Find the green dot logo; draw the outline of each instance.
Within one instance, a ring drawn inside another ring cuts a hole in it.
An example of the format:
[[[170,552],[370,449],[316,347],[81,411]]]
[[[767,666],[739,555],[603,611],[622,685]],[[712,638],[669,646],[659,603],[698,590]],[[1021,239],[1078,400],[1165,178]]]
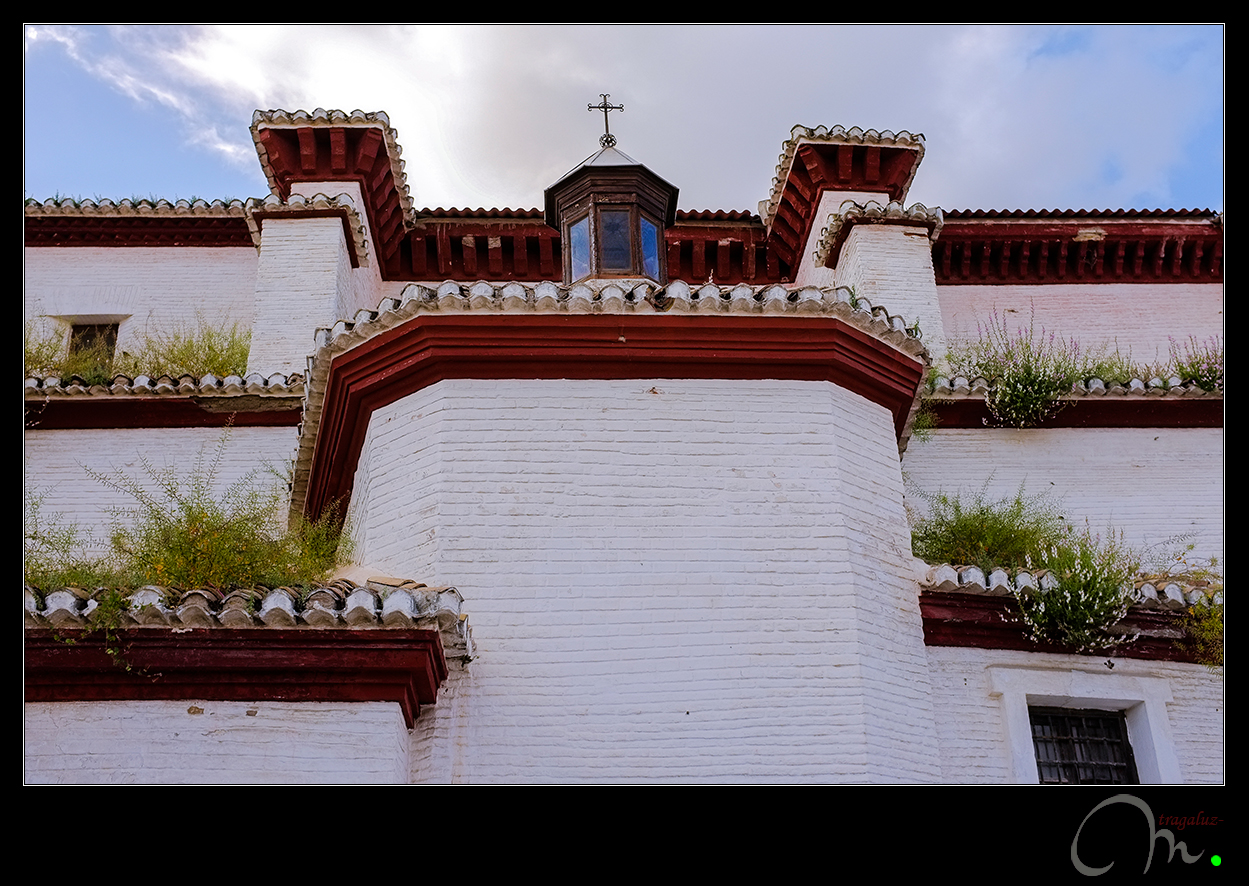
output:
[[[1210,861],[1213,866],[1217,866],[1221,865],[1221,857],[1218,855],[1211,855]]]

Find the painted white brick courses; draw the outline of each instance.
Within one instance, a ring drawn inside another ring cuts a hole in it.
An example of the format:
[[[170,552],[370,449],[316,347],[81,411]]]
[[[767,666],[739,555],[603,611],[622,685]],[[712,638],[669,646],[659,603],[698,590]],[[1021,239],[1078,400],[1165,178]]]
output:
[[[398,703],[380,702],[336,703],[321,702],[118,701],[102,702],[29,703],[24,706],[25,780],[32,783],[118,784],[125,783],[189,784],[200,783],[402,783],[408,781],[410,741]]]
[[[989,323],[995,311],[1008,319],[1009,328],[1027,328],[1031,316],[1036,329],[1076,338],[1086,350],[1108,344],[1142,362],[1167,361],[1170,336],[1183,343],[1191,335],[1201,340],[1224,331],[1223,284],[1178,283],[1174,284],[1064,283],[1051,285],[943,286],[939,288],[942,315],[947,337],[952,341],[962,338],[976,340],[978,323]]]
[[[1011,497],[1023,484],[1028,494],[1051,493],[1062,502],[1062,511],[1070,522],[1082,527],[1086,519],[1093,532],[1104,532],[1109,526],[1124,532],[1129,545],[1151,547],[1177,536],[1189,536],[1198,556],[1223,558],[1224,532],[1223,429],[1098,428],[1090,429],[937,429],[929,442],[911,442],[903,466],[912,490],[975,493],[987,483],[988,498]],[[908,501],[922,511],[923,500],[913,495]]]
[[[29,321],[42,316],[75,318],[95,316],[124,317],[117,342],[119,350],[127,350],[138,334],[163,331],[177,326],[194,327],[199,316],[212,323],[238,323],[244,330],[252,326],[258,255],[252,247],[157,248],[135,247],[59,247],[55,248],[27,248],[24,252],[24,288],[25,316]]]
[[[26,495],[43,494],[42,514],[46,518],[59,513],[65,524],[77,524],[95,552],[104,550],[112,523],[112,509],[134,509],[135,499],[90,479],[87,469],[112,477],[119,472],[141,481],[146,488],[155,492],[156,485],[145,471],[141,460],[146,457],[157,470],[172,468],[185,479],[190,473],[201,452],[209,464],[225,433],[219,428],[161,428],[139,429],[25,431],[24,478]],[[282,482],[266,473],[268,466],[282,473],[295,452],[296,428],[233,428],[227,443],[217,477],[216,489],[219,493],[254,470],[262,482]]]
[[[320,194],[331,196],[346,194],[357,208],[360,220],[365,229],[366,262],[347,271],[348,277],[345,283],[339,290],[339,299],[334,308],[334,319],[350,319],[361,309],[375,310],[383,297],[398,295],[406,283],[399,281],[389,284],[382,281],[364,198],[358,182],[296,182],[291,185],[291,194],[298,194],[310,199]]]
[[[248,370],[264,374],[305,372],[307,356],[314,350],[314,335],[316,327],[331,326],[338,318],[343,305],[350,302],[350,261],[341,220],[336,218],[270,218],[264,224],[255,293],[256,313]]]
[[[374,413],[356,482],[354,507],[361,562],[433,583],[455,584],[470,602],[479,659],[450,680],[442,702],[417,725],[413,767],[418,780],[495,781],[611,780],[868,781],[936,779],[938,767],[915,587],[907,578],[909,549],[892,421],[886,410],[826,383],[765,381],[499,381],[447,380]]]
[[[941,647],[927,648],[939,740],[943,782],[1004,784],[1014,781],[1003,701],[991,694],[990,668],[1007,667],[1065,672],[1086,670],[1097,676],[1114,675],[1128,684],[1132,677],[1152,677],[1167,680],[1173,699],[1165,709],[1183,784],[1223,783],[1225,697],[1222,677],[1214,677],[1201,665],[1114,658],[1113,672],[1099,658],[1015,651]]]
[[[931,257],[931,243],[926,228],[894,225],[855,224],[844,245],[836,270],[838,286],[852,287],[857,295],[867,298],[874,305],[884,305],[890,312],[901,315],[909,323],[919,321],[924,343],[935,360],[944,354],[947,346]]]

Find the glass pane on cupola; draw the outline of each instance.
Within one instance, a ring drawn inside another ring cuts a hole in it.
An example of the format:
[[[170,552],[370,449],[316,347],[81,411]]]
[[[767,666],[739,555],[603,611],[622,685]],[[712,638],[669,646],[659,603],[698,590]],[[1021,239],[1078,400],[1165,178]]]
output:
[[[602,250],[602,267],[605,272],[629,272],[633,270],[629,227],[630,211],[626,209],[605,209],[600,211]]]
[[[590,249],[589,218],[585,217],[570,226],[569,233],[572,280],[578,280],[590,275]]]

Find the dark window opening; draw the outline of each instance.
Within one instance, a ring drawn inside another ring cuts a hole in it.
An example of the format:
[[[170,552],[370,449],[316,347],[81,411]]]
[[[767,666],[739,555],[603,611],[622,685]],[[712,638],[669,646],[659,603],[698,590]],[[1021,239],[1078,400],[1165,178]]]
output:
[[[1039,778],[1042,784],[1140,784],[1129,740],[1125,716],[1122,711],[1113,711],[1029,708]]]

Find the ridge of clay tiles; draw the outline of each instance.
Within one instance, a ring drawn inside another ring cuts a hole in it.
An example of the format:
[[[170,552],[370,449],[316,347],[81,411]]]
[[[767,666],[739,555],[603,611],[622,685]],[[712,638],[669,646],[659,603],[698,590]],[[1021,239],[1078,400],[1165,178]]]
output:
[[[987,574],[979,567],[943,563],[934,565],[926,564],[918,585],[925,591],[966,593],[993,596],[1012,596],[1016,594],[1044,594],[1058,586],[1058,578],[1046,570],[1010,569],[999,567],[991,568]],[[1194,580],[1184,576],[1155,575],[1137,577],[1130,582],[1135,605],[1147,608],[1182,611],[1191,606],[1223,603],[1223,590],[1204,580]]]
[[[874,200],[861,205],[853,200],[845,200],[829,218],[828,223],[821,231],[814,254],[816,267],[822,266],[855,224],[904,224],[928,227],[930,243],[937,241],[944,223],[943,211],[937,207],[930,208],[918,202],[906,208],[901,202],[891,201],[885,206]]]
[[[1223,390],[1206,391],[1193,382],[1184,383],[1176,375],[1166,379],[1155,377],[1148,379],[1134,378],[1124,383],[1113,383],[1094,377],[1078,380],[1061,399],[1078,399],[1086,397],[1141,397],[1146,396],[1174,398],[1212,398],[1223,399]],[[994,389],[993,383],[981,376],[970,380],[965,376],[956,375],[952,377],[938,376],[934,382],[934,388],[928,396],[933,399],[956,399],[981,398]]]
[[[202,628],[410,629],[436,629],[454,644],[472,651],[471,629],[460,592],[452,586],[431,587],[416,581],[376,577],[361,585],[347,579],[330,580],[307,591],[286,587],[241,588],[228,591],[200,588],[186,590],[150,585],[124,591],[127,602],[123,627]],[[27,627],[51,627],[55,629],[90,628],[99,605],[96,598],[104,589],[58,588],[40,594],[28,586],[24,588],[24,620]]]
[[[1208,209],[1197,209],[1107,209],[1103,210],[1093,209],[1009,209],[949,209],[944,211],[947,219],[1042,218],[1108,218],[1112,219],[1125,218],[1191,218],[1216,221],[1221,220],[1221,214]]]
[[[182,199],[171,201],[162,198],[154,200],[145,198],[137,200],[123,199],[115,201],[107,198],[98,200],[66,198],[49,198],[41,202],[30,198],[24,200],[24,215],[30,217],[165,217],[235,218],[244,216],[245,202],[237,199],[226,201],[197,199],[193,201]]]
[[[294,193],[285,201],[273,193],[263,199],[249,198],[245,204],[245,214],[250,234],[257,249],[261,248],[261,224],[255,215],[295,217],[313,212],[339,211],[345,213],[352,236],[352,243],[358,263],[362,268],[368,265],[368,239],[362,217],[350,195],[345,193],[332,196],[318,193],[309,197]]]
[[[274,396],[300,396],[304,391],[304,377],[301,373],[261,375],[257,372],[245,376],[231,375],[219,378],[211,374],[200,377],[185,375],[175,378],[165,375],[154,378],[146,375],[129,376],[121,373],[113,376],[108,385],[86,385],[84,380],[77,376],[62,378],[58,376],[26,376],[24,385],[26,398],[45,398],[51,396],[178,396],[230,396],[244,393]]]
[[[384,111],[365,112],[358,109],[350,112],[317,108],[310,112],[301,110],[287,111],[283,109],[255,110],[252,117],[251,132],[266,179],[273,194],[278,194],[277,181],[267,151],[259,137],[259,132],[266,128],[336,127],[376,127],[382,130],[404,220],[410,224],[413,218],[413,206],[405,171],[405,163],[401,157],[402,150],[388,116]]]

